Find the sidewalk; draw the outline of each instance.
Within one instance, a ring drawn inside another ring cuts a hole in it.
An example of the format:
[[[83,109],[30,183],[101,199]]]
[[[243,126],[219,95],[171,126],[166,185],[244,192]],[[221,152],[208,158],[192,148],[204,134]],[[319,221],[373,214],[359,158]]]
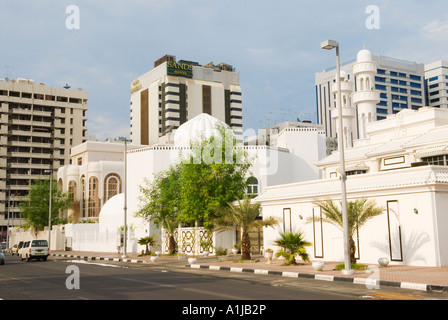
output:
[[[128,253],[126,258],[122,258],[121,254],[115,253],[68,251],[52,251],[50,255],[54,256],[92,260],[150,264],[182,267],[200,269],[205,269],[230,272],[244,272],[257,274],[272,275],[296,278],[300,277],[326,281],[342,281],[360,284],[401,287],[401,288],[433,292],[441,292],[448,293],[448,267],[424,267],[391,265],[384,267],[372,268],[373,272],[363,270],[355,271],[353,275],[344,275],[339,271],[333,270],[338,263],[332,262],[326,262],[323,271],[315,271],[310,263],[291,266],[282,266],[283,261],[273,260],[270,265],[265,258],[260,256],[253,256],[257,262],[232,262],[240,258],[240,255],[234,255],[218,257],[198,257],[196,263],[190,266],[186,259],[180,260],[176,256],[172,257],[162,256],[156,262],[152,262],[149,256],[139,257],[137,253]]]

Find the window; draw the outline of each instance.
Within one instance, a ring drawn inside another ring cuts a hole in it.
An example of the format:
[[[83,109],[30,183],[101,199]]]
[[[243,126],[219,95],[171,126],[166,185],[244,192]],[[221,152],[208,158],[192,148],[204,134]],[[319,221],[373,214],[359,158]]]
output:
[[[283,211],[283,232],[286,233],[292,232],[292,226],[291,213],[291,209],[289,208],[284,208]]]
[[[104,199],[105,203],[107,201],[114,196],[120,193],[121,191],[121,180],[119,176],[115,174],[110,174],[105,178],[104,183]]]
[[[348,176],[355,175],[366,174],[367,172],[367,170],[350,170],[352,171],[347,171],[346,174]]]
[[[203,85],[202,88],[203,113],[206,113],[210,115],[212,114],[212,107],[211,103],[212,99],[211,94],[211,86],[205,85]]]
[[[76,182],[72,180],[72,181],[69,182],[68,189],[68,193],[71,199],[76,200],[76,195],[77,197],[76,190]]]
[[[438,80],[438,76],[433,77],[429,78],[429,82],[435,81]]]
[[[99,216],[100,208],[101,210],[100,200],[98,196],[99,190],[98,179],[95,177],[90,177],[89,182],[89,189],[88,210],[88,217],[97,217]]]
[[[252,198],[257,196],[258,194],[258,180],[254,177],[249,177],[246,182],[247,186],[247,195]]]
[[[414,88],[421,88],[421,84],[419,83],[410,82],[410,86]]]
[[[421,79],[421,77],[419,76],[414,75],[410,74],[410,79],[420,81]]]
[[[426,157],[422,158],[422,162],[423,161],[429,164],[427,165],[432,165],[447,166],[447,155],[438,155],[440,156],[436,156]]]

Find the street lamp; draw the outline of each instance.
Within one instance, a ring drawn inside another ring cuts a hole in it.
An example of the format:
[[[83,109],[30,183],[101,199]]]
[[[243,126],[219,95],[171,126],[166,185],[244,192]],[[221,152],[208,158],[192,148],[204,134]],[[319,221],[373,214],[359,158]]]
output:
[[[127,258],[127,140],[128,139],[124,138],[124,188],[124,220],[123,241],[123,253],[122,258]]]
[[[50,170],[45,170],[45,172],[50,172],[50,183],[49,202],[49,221],[48,238],[48,248],[51,250],[50,244],[51,240],[51,220],[52,202],[52,188],[53,172],[53,168],[51,165]]]
[[[336,48],[337,70],[337,101],[339,117],[338,118],[339,123],[338,138],[338,142],[340,158],[340,172],[341,188],[342,206],[343,226],[344,248],[344,259],[345,269],[341,272],[347,275],[355,272],[351,268],[349,240],[349,235],[348,218],[347,207],[346,184],[346,180],[344,148],[343,130],[341,90],[340,71],[340,66],[339,45],[337,41],[331,40],[327,40],[321,43],[321,49],[330,50]]]

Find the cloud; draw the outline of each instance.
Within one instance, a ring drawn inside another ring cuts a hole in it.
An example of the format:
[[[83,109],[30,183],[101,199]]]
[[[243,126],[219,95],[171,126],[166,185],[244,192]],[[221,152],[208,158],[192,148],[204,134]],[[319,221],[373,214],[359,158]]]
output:
[[[444,41],[448,39],[448,20],[444,21],[434,20],[427,24],[422,28],[424,35],[432,39],[437,39],[440,41]]]

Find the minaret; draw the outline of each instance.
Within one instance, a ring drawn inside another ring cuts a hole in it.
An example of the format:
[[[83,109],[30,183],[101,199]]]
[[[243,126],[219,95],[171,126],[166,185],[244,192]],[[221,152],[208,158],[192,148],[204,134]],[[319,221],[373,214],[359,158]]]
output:
[[[348,80],[348,76],[345,71],[341,71],[341,93],[343,125],[344,145],[345,148],[349,148],[353,147],[353,140],[354,138],[353,133],[355,126],[355,118],[356,110],[354,106],[352,106],[352,100],[351,96],[353,91],[353,83]],[[337,97],[338,88],[337,83],[337,76],[336,74],[335,81],[332,86],[332,91],[334,99],[334,107],[330,109],[333,122],[336,126],[336,131],[339,135],[339,117]]]
[[[353,66],[353,71],[356,81],[356,91],[353,95],[353,104],[357,105],[359,133],[359,139],[363,139],[367,138],[366,129],[366,125],[371,122],[377,120],[377,116],[376,107],[380,100],[380,94],[375,88],[375,76],[377,73],[377,63],[373,59],[372,53],[364,48],[357,54],[357,61]]]

